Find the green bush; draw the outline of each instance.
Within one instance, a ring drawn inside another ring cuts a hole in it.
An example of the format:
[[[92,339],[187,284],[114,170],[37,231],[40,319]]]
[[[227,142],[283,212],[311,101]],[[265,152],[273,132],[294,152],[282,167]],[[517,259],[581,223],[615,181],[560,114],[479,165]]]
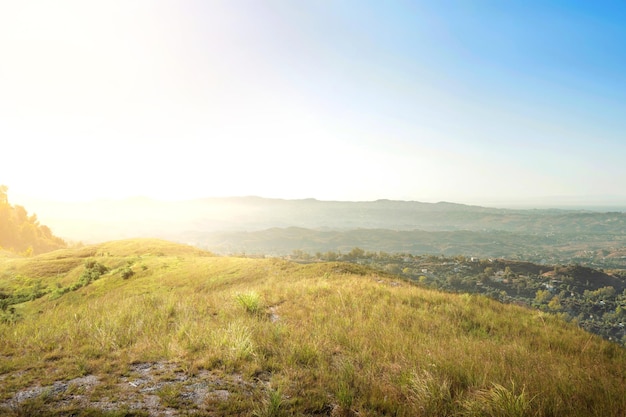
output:
[[[135,273],[130,267],[126,267],[121,270],[121,276],[124,280],[128,279],[134,275]]]
[[[73,291],[85,286],[98,279],[109,270],[106,266],[101,264],[94,260],[89,259],[85,263],[85,269],[79,278],[77,282],[73,284],[69,289]]]

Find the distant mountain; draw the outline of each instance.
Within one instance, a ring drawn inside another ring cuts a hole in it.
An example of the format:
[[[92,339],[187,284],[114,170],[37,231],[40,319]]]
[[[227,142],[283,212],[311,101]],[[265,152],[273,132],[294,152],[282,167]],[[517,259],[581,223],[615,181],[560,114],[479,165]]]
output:
[[[397,230],[412,230],[416,229],[433,231],[472,230],[500,230],[518,232],[538,232],[588,230],[596,232],[621,233],[626,231],[626,214],[619,212],[600,212],[550,209],[528,210],[500,209],[443,202],[435,203],[383,200],[363,202],[320,201],[313,199],[293,200],[271,199],[256,197],[233,197],[229,198],[212,198],[175,202],[165,202],[148,199],[104,200],[85,203],[35,203],[41,213],[46,212],[46,218],[76,238],[77,227],[68,224],[88,224],[96,227],[96,232],[109,229],[112,224],[121,224],[131,234],[168,230],[197,230],[210,231],[223,230],[250,231],[279,227],[327,228],[341,230],[360,228],[379,228]]]
[[[383,200],[364,202],[319,201],[314,199],[294,200],[271,199],[256,197],[234,197],[230,198],[213,198],[176,202],[164,202],[148,199],[108,200],[85,203],[57,203],[38,206],[38,210],[60,235],[72,240],[91,242],[134,237],[156,237],[196,245],[222,253],[240,252],[285,254],[294,249],[315,251],[344,250],[357,246],[370,250],[401,251],[416,253],[467,254],[484,256],[509,257],[538,261],[545,259],[555,262],[574,257],[587,262],[611,257],[611,253],[626,246],[626,214],[622,212],[599,212],[580,210],[542,209],[500,209],[443,202],[435,203]],[[613,265],[622,265],[621,257],[613,257]]]

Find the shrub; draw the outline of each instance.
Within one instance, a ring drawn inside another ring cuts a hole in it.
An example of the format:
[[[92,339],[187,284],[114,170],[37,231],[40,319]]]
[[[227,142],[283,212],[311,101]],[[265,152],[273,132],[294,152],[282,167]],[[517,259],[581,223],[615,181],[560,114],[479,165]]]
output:
[[[126,267],[121,270],[121,276],[124,280],[128,279],[134,275],[135,273],[130,267]]]
[[[85,263],[85,269],[77,281],[69,287],[69,291],[74,291],[88,285],[93,281],[98,279],[105,273],[109,270],[106,266],[101,264],[94,260],[89,259]]]
[[[14,307],[11,307],[7,309],[9,310],[4,310],[0,311],[0,323],[5,324],[15,324],[18,320],[19,322],[20,317],[19,313],[17,313]]]

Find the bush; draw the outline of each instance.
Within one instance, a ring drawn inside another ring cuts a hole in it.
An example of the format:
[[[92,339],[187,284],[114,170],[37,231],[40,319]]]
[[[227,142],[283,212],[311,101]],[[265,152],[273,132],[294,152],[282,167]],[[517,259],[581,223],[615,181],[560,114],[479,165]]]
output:
[[[130,267],[126,267],[121,270],[121,276],[124,280],[128,279],[134,275],[135,273]]]
[[[109,270],[106,266],[101,264],[94,260],[89,260],[85,262],[85,269],[79,278],[77,282],[73,284],[69,289],[73,291],[85,286],[98,279],[105,273]]]

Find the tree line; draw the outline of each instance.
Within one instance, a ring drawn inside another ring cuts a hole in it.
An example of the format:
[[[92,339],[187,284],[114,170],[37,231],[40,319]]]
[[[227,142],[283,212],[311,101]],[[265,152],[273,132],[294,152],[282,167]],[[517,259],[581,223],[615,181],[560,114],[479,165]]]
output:
[[[42,253],[66,247],[66,242],[53,234],[49,227],[40,224],[37,218],[36,214],[29,215],[27,211],[23,206],[10,204],[8,198],[8,187],[5,185],[0,185],[0,250],[4,250],[28,256]]]

